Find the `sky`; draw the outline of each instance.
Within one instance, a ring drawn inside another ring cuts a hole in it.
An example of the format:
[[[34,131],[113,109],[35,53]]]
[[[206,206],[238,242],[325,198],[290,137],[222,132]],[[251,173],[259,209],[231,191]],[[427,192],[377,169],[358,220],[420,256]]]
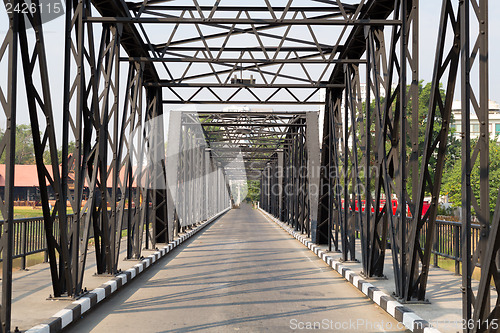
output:
[[[429,82],[432,76],[434,62],[439,15],[441,8],[441,1],[433,0],[420,0],[420,19],[420,45],[419,60],[420,79]],[[49,70],[54,110],[60,109],[62,104],[63,69],[64,19],[61,17],[44,25],[47,56],[49,63]],[[500,39],[496,32],[500,30],[500,20],[494,19],[500,15],[500,1],[489,1],[489,69],[490,99],[500,103],[500,62],[495,60],[500,57]],[[0,6],[0,38],[3,39],[8,28],[8,22],[5,8]],[[18,123],[30,123],[27,111],[22,107],[23,103],[19,102]],[[0,87],[5,87],[7,80],[7,67],[3,61],[0,65]],[[22,89],[19,89],[19,100],[23,102],[25,98]],[[237,0],[227,1],[222,0],[221,4],[236,4]],[[5,129],[5,120],[0,117],[0,127]],[[19,87],[23,86],[22,72],[20,72]],[[163,34],[159,32],[154,38],[162,39]],[[200,2],[213,4],[214,0],[208,0]],[[178,2],[182,3],[186,1],[179,0],[169,3],[174,4]],[[459,99],[459,88],[454,99]],[[301,0],[297,0],[295,5],[300,5]],[[124,76],[126,77],[126,72],[122,71]]]

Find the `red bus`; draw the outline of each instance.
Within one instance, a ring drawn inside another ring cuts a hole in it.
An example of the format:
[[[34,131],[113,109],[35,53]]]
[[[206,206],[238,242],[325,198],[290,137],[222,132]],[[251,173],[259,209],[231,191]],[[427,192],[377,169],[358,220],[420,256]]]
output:
[[[398,206],[398,200],[395,199],[391,201],[392,207],[392,211],[393,215],[396,215],[397,210]],[[430,206],[430,202],[428,201],[424,201],[423,206],[422,212],[422,216],[425,215],[428,210]],[[379,203],[379,209],[380,213],[383,210],[386,203],[386,199],[381,199]],[[365,210],[366,205],[366,201],[362,199],[361,204],[361,211],[364,212]],[[355,205],[355,211],[359,213],[359,209],[358,200],[356,200]],[[408,204],[407,206],[407,216],[411,217],[412,215],[410,211]],[[344,201],[342,198],[342,208],[344,208]],[[374,207],[371,207],[371,212],[374,213]]]

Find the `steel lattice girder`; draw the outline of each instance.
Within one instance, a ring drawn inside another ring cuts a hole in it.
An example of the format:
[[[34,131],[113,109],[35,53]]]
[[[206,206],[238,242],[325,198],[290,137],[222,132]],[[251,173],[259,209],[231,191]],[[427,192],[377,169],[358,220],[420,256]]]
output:
[[[226,207],[230,200],[228,189],[229,176],[223,165],[219,163],[213,154],[205,137],[201,126],[196,115],[189,112],[173,111],[170,115],[166,164],[167,174],[167,184],[172,184],[169,186],[172,199],[166,198],[172,202],[168,209],[175,208],[177,217],[174,223],[177,230],[188,228],[200,221],[205,220]]]
[[[255,169],[256,167],[263,166],[259,160],[263,161],[275,159],[274,153],[278,150],[282,150],[286,144],[285,136],[288,128],[306,126],[299,120],[305,118],[305,112],[289,112],[285,113],[263,112],[257,112],[240,114],[221,112],[215,112],[213,113],[201,111],[196,114],[200,120],[200,124],[203,128],[208,142],[216,159],[224,163],[231,162],[235,155],[240,154],[245,162],[245,169]],[[262,135],[268,136],[268,139],[262,139]],[[254,143],[254,138],[260,139]],[[231,173],[227,176],[231,177]]]
[[[118,17],[104,6],[116,9],[117,5],[105,0],[102,5],[96,4],[102,17],[87,17],[85,22],[106,22],[112,24],[121,24],[128,29],[139,29],[146,37],[143,51],[124,46],[129,57],[121,57],[123,61],[143,62],[165,73],[168,79],[157,80],[145,78],[145,85],[164,87],[170,96],[165,95],[165,104],[266,104],[321,104],[316,99],[320,87],[341,87],[324,82],[334,63],[361,63],[363,59],[348,59],[337,55],[345,48],[338,42],[325,44],[319,41],[313,27],[324,25],[338,25],[343,27],[343,33],[353,26],[378,25],[401,25],[400,20],[389,20],[385,17],[371,18],[362,15],[364,4],[345,4],[338,2],[319,6],[315,3],[299,7],[293,6],[290,0],[286,6],[278,7],[269,6],[263,7],[219,6],[218,1],[212,6],[199,6],[195,1],[191,7],[148,3],[127,3],[128,14]],[[152,43],[146,25],[151,23],[158,23],[172,28],[165,43]],[[262,83],[241,82],[231,76],[241,71],[255,73]],[[255,44],[239,47],[231,45],[232,36],[255,36]],[[298,63],[304,72],[303,76],[284,74],[283,64]],[[291,27],[303,23],[307,32],[299,37],[290,33]],[[194,27],[199,35],[185,36],[180,33],[185,25]],[[186,63],[185,70],[175,75],[173,71],[172,63]],[[205,70],[190,74],[190,69],[197,63],[206,65]],[[311,69],[312,64],[323,64],[322,69],[314,75]],[[196,88],[184,98],[181,88]],[[268,45],[267,39],[279,41],[278,45]],[[229,97],[222,92],[225,88],[233,91]],[[203,28],[213,28],[209,33],[202,33]],[[285,28],[285,33],[277,33],[276,28]],[[246,94],[252,98],[243,100],[240,96]],[[273,70],[267,70],[268,66],[280,66]],[[309,91],[305,96],[298,90]],[[293,48],[286,44],[295,43]],[[226,13],[221,18],[219,12]]]
[[[447,27],[446,21],[454,22],[453,30],[459,32],[459,22],[456,18],[450,2],[444,1],[441,16],[440,24],[443,28],[439,30],[437,58],[435,59],[433,83],[425,140],[422,155],[422,165],[419,180],[415,177],[420,185],[415,188],[419,191],[414,198],[415,211],[409,235],[410,248],[408,286],[416,286],[407,290],[407,298],[415,297],[424,300],[425,290],[430,262],[430,256],[438,205],[437,200],[439,193],[446,149],[451,113],[451,108],[455,87],[455,83],[459,65],[460,34],[454,34],[454,40],[451,48],[447,50],[445,46]],[[430,207],[426,214],[422,215],[422,209],[425,191],[430,192],[432,200]],[[432,155],[437,155],[438,157],[436,171],[430,171],[428,165]],[[439,83],[444,78],[446,83],[446,99],[442,101]],[[424,223],[427,228],[425,247],[421,247],[420,240]],[[437,121],[441,121],[441,129],[438,133],[434,133],[434,126]],[[418,253],[424,250],[423,259]],[[431,179],[432,172],[435,178]],[[447,73],[448,77],[442,77]]]
[[[384,89],[389,95],[376,111],[376,131],[378,138],[376,142],[379,162],[376,189],[375,202],[380,202],[382,188],[387,199],[384,209],[380,213],[376,204],[374,223],[382,222],[383,228],[374,227],[361,225],[363,244],[363,254],[365,270],[371,267],[370,258],[377,260],[381,266],[380,256],[367,255],[375,249],[377,238],[372,238],[375,232],[382,232],[382,242],[385,242],[384,230],[387,222],[391,243],[396,289],[396,295],[401,297],[405,286],[407,267],[406,220],[400,216],[405,215],[406,204],[411,199],[406,192],[405,180],[407,176],[406,143],[406,130],[406,110],[408,101],[406,97],[406,66],[412,67],[412,97],[416,96],[413,92],[418,72],[414,62],[418,63],[417,53],[409,55],[407,46],[408,40],[413,43],[417,42],[417,38],[408,38],[411,32],[414,37],[416,33],[414,13],[419,7],[407,0],[399,2],[395,1],[393,7],[386,7],[386,11],[377,11],[377,14],[387,16],[392,13],[394,20],[401,20],[401,26],[392,27],[392,38],[384,69],[387,79],[384,83]],[[327,115],[329,120],[338,119],[344,131],[343,135],[336,136],[337,130],[326,127],[325,139],[332,145],[338,146],[338,140],[343,140],[344,145],[342,150],[337,150],[335,156],[340,154],[340,160],[343,165],[341,177],[344,181],[344,196],[322,194],[323,201],[321,213],[325,216],[325,207],[333,204],[331,197],[335,199],[335,206],[342,210],[342,214],[336,214],[338,221],[329,223],[322,217],[323,234],[331,235],[334,225],[341,225],[343,253],[345,261],[349,252],[353,260],[354,243],[352,219],[359,218],[363,215],[356,216],[356,209],[355,205],[348,208],[348,200],[361,204],[360,196],[348,198],[349,179],[355,184],[359,184],[360,180],[356,173],[360,162],[353,150],[351,158],[356,160],[352,172],[348,162],[350,146],[347,142],[352,133],[353,147],[364,138],[358,139],[359,132],[356,128],[354,113],[359,108],[352,102],[358,89],[352,89],[352,75],[349,70],[349,65],[340,66],[336,65],[329,83],[346,83],[345,96],[346,105],[343,122],[339,117],[341,111],[339,103],[333,101],[338,100],[343,96],[337,91],[327,95],[327,105],[337,106],[326,110],[331,113],[335,111],[334,115]],[[370,44],[366,44],[366,33],[370,28],[354,29],[348,41],[354,48],[345,48],[345,55],[351,58],[360,57],[365,51],[370,49]],[[334,167],[338,170],[338,158],[323,154],[324,166]],[[392,212],[393,194],[397,196],[399,202],[397,219]],[[332,183],[326,179],[323,183],[322,189],[332,191],[331,187],[323,185]],[[392,92],[392,80],[396,76],[397,88]],[[366,189],[372,191],[367,177]],[[372,221],[368,210],[366,221]],[[351,110],[351,125],[347,114]],[[386,151],[386,142],[390,144],[390,150]],[[354,74],[354,80],[359,81],[358,74]],[[373,11],[375,7],[368,7],[367,12]],[[412,51],[419,48],[409,46]],[[366,105],[370,105],[370,100],[366,99]],[[379,245],[379,253],[384,250]],[[381,274],[380,266],[376,274]],[[325,227],[329,225],[329,230],[325,231]],[[411,135],[412,140],[417,136]],[[383,2],[377,2],[380,6]]]
[[[320,160],[318,125],[318,112],[307,112],[304,118],[295,119],[297,123],[306,126],[290,126],[286,132],[286,137],[290,144],[283,145],[283,149],[273,154],[270,161],[265,166],[261,178],[261,201],[263,209],[285,221],[296,230],[309,235],[315,234],[317,227],[318,196]]]

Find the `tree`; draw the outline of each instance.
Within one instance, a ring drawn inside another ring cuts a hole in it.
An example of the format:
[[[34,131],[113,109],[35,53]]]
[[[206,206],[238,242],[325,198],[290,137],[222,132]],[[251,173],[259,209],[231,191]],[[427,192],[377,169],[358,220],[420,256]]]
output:
[[[21,124],[23,125],[17,125],[16,130],[15,155],[15,164],[34,164],[35,162],[34,148],[30,125]],[[5,163],[6,159],[6,154],[4,153],[0,159],[0,163]],[[1,130],[0,137],[3,139],[5,132]]]
[[[260,181],[258,180],[248,180],[247,182],[248,190],[247,195],[245,199],[245,201],[249,202],[253,202],[260,201]]]
[[[432,83],[430,82],[424,84],[424,81],[420,81],[418,87],[419,92],[418,109],[418,124],[414,124],[418,127],[418,157],[419,173],[422,173],[422,159],[426,135],[426,131],[428,122],[428,115],[432,90]],[[432,141],[437,137],[441,129],[442,121],[439,110],[436,110],[436,119],[434,119]],[[430,178],[433,179],[437,163],[436,154],[432,154],[429,161]],[[455,157],[455,150],[450,159],[447,153],[445,157],[446,160],[443,172],[445,175],[449,168],[454,165]],[[450,129],[448,136],[448,148],[451,146],[456,148],[456,139],[454,139],[454,130]],[[411,111],[411,100],[410,102],[407,118],[408,122],[408,128],[412,128],[414,127]],[[441,100],[445,100],[446,96],[441,84],[440,83],[439,89]],[[408,193],[412,194],[412,182],[407,180],[407,189]],[[411,141],[408,137],[407,142],[407,149],[408,155],[411,151]],[[419,175],[412,175],[412,171],[410,168],[408,177],[419,177]],[[426,189],[426,195],[429,195],[428,189]],[[460,147],[460,143],[458,143],[458,148]],[[454,121],[452,117],[450,121]]]
[[[500,187],[500,143],[493,139],[490,139],[489,150],[490,157],[489,172],[489,195],[490,217],[493,213],[496,206],[496,200],[498,195],[498,191]],[[461,207],[461,182],[462,172],[460,159],[457,159],[458,163],[454,163],[450,170],[443,175],[443,180],[442,193],[448,195],[453,207]],[[471,178],[471,185],[474,195],[479,199],[479,163],[476,163],[472,169]]]
[[[44,151],[43,158],[45,165],[51,165],[51,160],[49,151],[47,146],[47,149]],[[75,148],[75,143],[76,142],[72,141],[68,143],[68,154],[72,154],[74,152]],[[62,161],[62,148],[59,148],[58,151],[58,163],[60,164]]]

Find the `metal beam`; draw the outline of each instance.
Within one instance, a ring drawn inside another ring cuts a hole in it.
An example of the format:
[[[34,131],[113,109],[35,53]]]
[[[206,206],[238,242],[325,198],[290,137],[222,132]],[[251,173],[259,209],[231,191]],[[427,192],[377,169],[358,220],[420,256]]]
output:
[[[146,87],[161,87],[184,88],[211,88],[215,89],[222,88],[247,88],[274,89],[278,88],[283,89],[305,89],[328,88],[343,88],[343,85],[333,84],[324,83],[312,82],[308,84],[289,84],[275,83],[271,84],[245,83],[235,83],[221,84],[213,82],[214,83],[210,83],[180,82],[182,83],[174,82],[161,81],[159,82],[144,83]]]
[[[378,26],[394,26],[401,25],[401,20],[362,19],[358,20],[332,19],[262,19],[240,18],[236,19],[228,18],[191,18],[169,17],[141,17],[137,18],[129,17],[89,17],[84,21],[92,23],[112,23],[135,24],[222,24],[259,25],[305,25],[352,26],[363,26],[367,25]]]
[[[308,101],[274,101],[240,100],[232,100],[228,101],[220,100],[198,100],[194,101],[192,100],[186,101],[168,100],[164,100],[162,104],[170,104],[175,105],[179,104],[184,105],[188,104],[209,105],[322,105],[324,102]]]
[[[187,6],[165,5],[158,5],[128,2],[127,3],[130,10],[148,10],[165,11],[169,12],[174,11],[196,11],[200,10],[205,12],[215,10],[218,12],[232,12],[236,11],[259,12],[269,12],[270,8],[261,6],[250,6],[246,7],[238,6]],[[309,6],[308,7],[302,6],[291,6],[287,7],[279,6],[273,6],[272,9],[275,12],[293,12],[297,11],[304,12],[320,12],[324,13],[329,12],[336,12],[341,13],[341,10],[337,4],[332,3],[332,6],[319,6],[315,7]],[[356,8],[356,5],[342,4],[342,10],[348,14],[353,13]]]
[[[325,64],[348,63],[365,63],[366,59],[331,59],[327,58],[321,59],[240,59],[236,58],[208,59],[189,57],[152,58],[150,57],[122,57],[119,61],[128,62],[132,61],[141,62],[152,62],[175,63],[181,62],[194,63],[212,63],[219,64],[233,63],[267,64]],[[247,51],[244,47],[238,51]]]

